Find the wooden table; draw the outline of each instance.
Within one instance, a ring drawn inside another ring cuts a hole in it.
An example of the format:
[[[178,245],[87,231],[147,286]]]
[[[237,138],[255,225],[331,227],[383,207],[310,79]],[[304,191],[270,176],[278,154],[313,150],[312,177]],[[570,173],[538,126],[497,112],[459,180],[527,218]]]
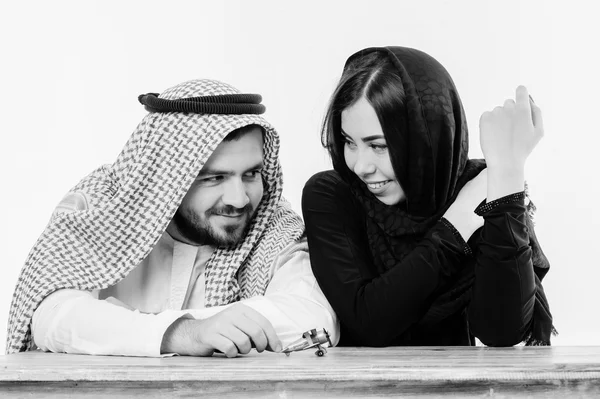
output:
[[[210,358],[176,357],[160,359],[54,354],[34,352],[0,356],[0,398],[29,397],[53,398],[65,395],[78,398],[101,397],[200,397],[275,397],[282,398],[305,397],[380,397],[385,396],[432,397],[448,396],[467,397],[600,397],[600,347],[534,347],[496,348],[474,347],[425,347],[397,348],[331,348],[324,357],[317,357],[313,351],[297,352],[288,357],[282,354],[252,352],[248,355],[230,359],[215,355]]]

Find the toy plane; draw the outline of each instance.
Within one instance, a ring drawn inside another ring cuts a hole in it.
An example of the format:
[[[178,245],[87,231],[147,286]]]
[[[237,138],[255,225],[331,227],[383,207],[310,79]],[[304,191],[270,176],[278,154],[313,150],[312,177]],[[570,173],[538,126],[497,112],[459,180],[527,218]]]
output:
[[[289,356],[291,352],[304,350],[316,347],[317,349],[315,354],[320,357],[327,353],[326,348],[322,344],[328,343],[329,347],[333,346],[327,331],[324,328],[319,330],[315,329],[304,332],[301,338],[295,341],[282,350],[282,352]]]

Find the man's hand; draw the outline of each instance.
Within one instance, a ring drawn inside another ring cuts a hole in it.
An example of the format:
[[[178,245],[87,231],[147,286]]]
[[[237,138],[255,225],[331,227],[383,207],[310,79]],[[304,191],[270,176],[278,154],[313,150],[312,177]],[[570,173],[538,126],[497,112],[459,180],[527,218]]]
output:
[[[516,100],[509,99],[505,101],[504,105],[496,107],[493,111],[484,112],[480,119],[480,143],[489,170],[499,168],[512,170],[517,169],[523,169],[527,158],[543,136],[544,132],[541,111],[531,100],[527,90],[523,85],[516,88]]]
[[[243,304],[236,304],[213,316],[203,320],[187,319],[178,319],[166,330],[161,347],[161,353],[177,353],[181,355],[198,356],[211,356],[217,350],[223,353],[228,357],[234,357],[240,354],[248,354],[253,347],[260,353],[266,349],[278,352],[282,349],[281,343],[272,325],[262,314]]]

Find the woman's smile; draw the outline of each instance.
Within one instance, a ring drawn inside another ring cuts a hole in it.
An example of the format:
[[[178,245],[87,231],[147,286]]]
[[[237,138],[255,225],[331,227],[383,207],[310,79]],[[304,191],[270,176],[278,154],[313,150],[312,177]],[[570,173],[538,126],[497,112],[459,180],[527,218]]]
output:
[[[373,182],[365,182],[368,188],[372,193],[377,194],[382,193],[388,187],[391,182],[391,180],[383,180],[385,181]]]

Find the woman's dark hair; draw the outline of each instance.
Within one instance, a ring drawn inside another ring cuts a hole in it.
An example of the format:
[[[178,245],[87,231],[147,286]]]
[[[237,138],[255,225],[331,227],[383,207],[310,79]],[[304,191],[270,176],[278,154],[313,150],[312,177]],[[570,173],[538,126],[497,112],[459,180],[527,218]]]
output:
[[[404,170],[404,165],[397,164],[405,157],[400,157],[398,153],[405,142],[401,133],[405,128],[406,121],[405,97],[403,85],[397,70],[386,53],[379,51],[373,51],[364,55],[357,55],[349,61],[335,90],[330,100],[322,126],[321,144],[328,150],[331,157],[334,169],[345,179],[351,179],[354,174],[347,166],[344,157],[344,139],[341,134],[341,113],[347,108],[353,105],[364,96],[374,109],[381,125],[387,144],[393,168],[399,178],[398,172]]]

